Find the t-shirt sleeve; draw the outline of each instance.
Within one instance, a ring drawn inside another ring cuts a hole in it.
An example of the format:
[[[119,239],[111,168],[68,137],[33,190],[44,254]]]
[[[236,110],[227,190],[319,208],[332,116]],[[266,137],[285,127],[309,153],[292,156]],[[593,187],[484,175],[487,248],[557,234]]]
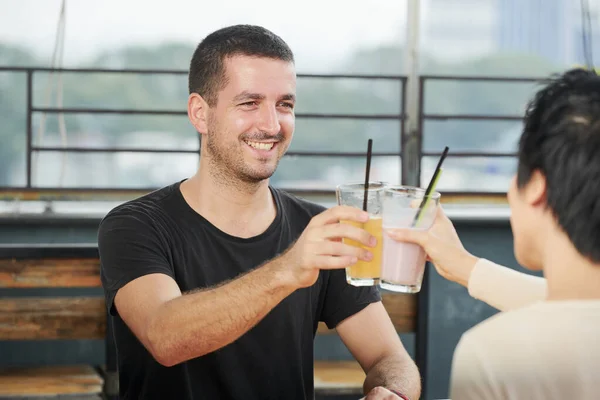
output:
[[[121,212],[113,215],[109,214],[100,224],[98,234],[98,246],[101,270],[101,278],[106,300],[106,305],[111,315],[117,314],[114,304],[114,299],[118,290],[133,280],[142,276],[153,273],[161,273],[174,278],[174,271],[169,259],[168,246],[161,237],[159,232],[153,225],[149,217]]]
[[[341,269],[329,271],[329,277],[325,289],[324,300],[320,320],[326,323],[329,329],[333,329],[342,321],[360,311],[370,304],[381,300],[381,296],[376,286],[355,287],[347,283],[345,270]]]

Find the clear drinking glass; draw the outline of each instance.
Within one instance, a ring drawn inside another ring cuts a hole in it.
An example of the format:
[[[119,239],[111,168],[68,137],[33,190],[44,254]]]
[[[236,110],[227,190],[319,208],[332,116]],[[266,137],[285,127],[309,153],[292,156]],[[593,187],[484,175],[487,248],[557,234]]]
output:
[[[426,230],[431,227],[435,219],[440,198],[440,193],[434,192],[428,196],[425,207],[420,214],[417,221],[416,218],[425,194],[425,189],[407,186],[394,186],[384,189],[382,218],[383,226],[383,245],[382,266],[380,287],[390,291],[406,293],[416,293],[420,291],[426,263],[426,254],[422,247],[416,244],[401,242],[392,239],[386,231],[387,229],[404,228]]]
[[[386,186],[385,182],[376,181],[370,182],[367,192],[367,211],[371,218],[366,223],[359,223],[352,221],[341,221],[341,223],[347,223],[361,228],[367,231],[377,239],[377,245],[373,248],[364,246],[360,243],[347,239],[343,239],[343,242],[354,246],[362,247],[373,253],[373,257],[371,261],[359,261],[346,269],[347,282],[351,285],[356,286],[372,286],[378,284],[381,272],[382,240],[382,205],[384,189]],[[363,209],[364,189],[364,183],[349,183],[340,185],[336,188],[337,201],[338,205],[346,205]]]

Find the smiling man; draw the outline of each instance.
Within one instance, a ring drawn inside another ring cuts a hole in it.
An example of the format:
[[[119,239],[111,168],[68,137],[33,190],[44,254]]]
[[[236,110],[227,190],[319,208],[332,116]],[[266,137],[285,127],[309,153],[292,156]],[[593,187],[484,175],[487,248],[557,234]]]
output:
[[[313,366],[313,340],[320,320],[335,329],[367,374],[363,389],[370,399],[418,399],[420,392],[420,375],[397,335],[375,287],[357,288],[346,284],[344,268],[361,259],[370,260],[372,253],[340,242],[340,238],[350,238],[374,247],[375,239],[362,229],[339,223],[340,219],[364,221],[369,217],[359,209],[338,206],[327,210],[270,186],[269,180],[293,138],[295,120],[296,78],[293,53],[282,39],[261,27],[241,25],[221,29],[208,36],[198,45],[190,64],[188,111],[189,121],[202,136],[200,166],[194,176],[114,208],[102,221],[98,237],[103,285],[117,343],[121,399],[314,399]]]

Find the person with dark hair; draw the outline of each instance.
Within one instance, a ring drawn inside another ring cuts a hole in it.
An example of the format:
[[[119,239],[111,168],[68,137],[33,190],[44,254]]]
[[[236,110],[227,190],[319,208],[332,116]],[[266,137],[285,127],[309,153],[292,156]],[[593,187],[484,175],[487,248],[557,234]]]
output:
[[[416,366],[403,346],[386,311],[376,287],[355,287],[347,284],[344,269],[359,259],[371,260],[372,252],[342,243],[341,238],[351,238],[373,248],[376,239],[362,229],[338,223],[342,220],[366,221],[369,215],[357,208],[339,206],[327,209],[270,186],[269,180],[292,140],[295,120],[296,78],[293,53],[281,38],[260,26],[236,25],[211,33],[197,46],[189,67],[188,119],[201,136],[200,163],[196,175],[115,207],[102,220],[98,234],[102,282],[117,348],[121,399],[314,399],[314,339],[320,320],[334,328],[366,373],[364,392],[371,399],[419,399],[420,377]]]
[[[463,334],[454,354],[451,383],[452,400],[523,399],[533,400],[594,399],[600,398],[600,345],[598,341],[600,334],[600,78],[593,71],[574,69],[551,79],[534,97],[528,106],[518,150],[518,169],[508,191],[515,255],[518,262],[529,270],[543,271],[544,277],[527,275],[474,256],[465,250],[451,222],[441,209],[431,230],[421,232],[402,230],[390,232],[395,239],[420,244],[441,275],[468,288],[470,295],[502,311]]]

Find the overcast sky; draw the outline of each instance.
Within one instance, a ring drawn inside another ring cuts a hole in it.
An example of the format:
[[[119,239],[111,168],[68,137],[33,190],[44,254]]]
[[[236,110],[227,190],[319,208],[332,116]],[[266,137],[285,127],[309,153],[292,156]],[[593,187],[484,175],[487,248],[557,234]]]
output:
[[[195,44],[210,32],[223,26],[238,23],[247,23],[263,25],[283,37],[295,51],[299,69],[328,69],[357,47],[400,41],[405,35],[406,0],[371,0],[367,2],[347,0],[305,0],[294,2],[267,0],[246,1],[242,0],[172,0],[168,1],[150,0],[68,0],[66,6],[67,21],[66,25],[65,62],[70,64],[89,57],[101,50],[132,43],[156,44],[163,41],[178,40]],[[61,0],[0,0],[0,41],[25,45],[50,59],[54,43],[61,4]]]

